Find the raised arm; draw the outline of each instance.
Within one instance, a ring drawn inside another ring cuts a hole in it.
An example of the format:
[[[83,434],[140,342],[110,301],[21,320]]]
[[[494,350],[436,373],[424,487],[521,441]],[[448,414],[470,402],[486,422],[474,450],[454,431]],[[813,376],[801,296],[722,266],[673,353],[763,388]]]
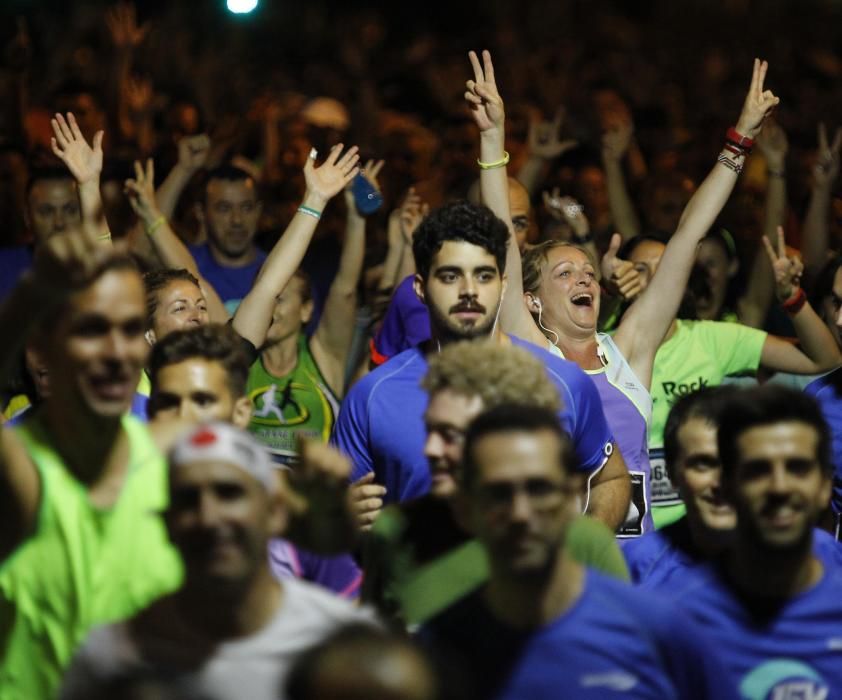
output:
[[[574,140],[561,140],[560,133],[565,114],[565,108],[559,107],[552,121],[531,120],[529,128],[527,150],[528,157],[518,173],[517,178],[531,196],[536,192],[547,164],[577,146],[578,142]]]
[[[505,115],[503,101],[497,89],[491,57],[489,51],[482,51],[483,64],[472,50],[469,55],[474,74],[474,80],[467,80],[465,96],[480,132],[480,185],[482,202],[492,210],[495,215],[505,223],[509,231],[509,241],[506,263],[507,286],[503,298],[500,311],[500,326],[503,330],[545,347],[547,341],[534,322],[524,301],[521,262],[521,258],[511,222],[506,165],[509,157],[505,150]]]
[[[277,295],[281,292],[297,270],[307,250],[321,215],[328,202],[350,182],[359,170],[356,166],[358,160],[357,147],[352,147],[342,154],[343,144],[337,144],[332,148],[326,161],[319,167],[315,166],[316,151],[312,149],[304,167],[306,190],[304,198],[291,222],[264,262],[253,287],[239,305],[232,323],[234,329],[258,348],[263,344],[271,321]]]
[[[625,175],[623,171],[623,161],[630,147],[633,134],[633,125],[629,122],[622,122],[604,134],[602,142],[602,159],[606,177],[606,184],[610,210],[615,227],[624,241],[640,234],[640,222],[628,192]]]
[[[204,166],[207,161],[211,145],[209,138],[205,133],[183,138],[178,142],[178,161],[156,192],[156,198],[161,212],[168,220],[172,219],[179,199],[183,191],[195,173]]]
[[[690,274],[699,243],[715,220],[731,194],[743,165],[747,149],[728,141],[721,152],[714,167],[687,204],[678,225],[665,250],[656,272],[646,290],[627,312],[615,335],[615,341],[644,385],[649,386],[655,354],[676,314]],[[755,58],[751,84],[736,127],[737,137],[753,139],[758,132],[766,115],[780,101],[772,92],[764,89],[764,82],[768,64]]]
[[[832,196],[832,188],[840,169],[840,147],[842,147],[842,128],[836,129],[832,143],[828,143],[827,132],[824,124],[820,123],[818,129],[818,148],[813,173],[812,191],[803,228],[803,252],[805,268],[810,279],[814,279],[827,260],[830,247],[829,235],[829,220]]]
[[[350,188],[345,189],[347,224],[337,273],[330,287],[319,324],[311,341],[311,350],[318,365],[330,387],[339,398],[344,395],[345,366],[355,330],[354,320],[357,308],[357,290],[362,270],[365,250],[365,219],[357,210]],[[369,161],[361,172],[378,191],[377,177],[384,164],[382,160],[377,162]]]
[[[147,159],[145,171],[139,161],[134,162],[135,178],[126,180],[124,185],[125,191],[145,233],[147,241],[163,263],[169,269],[186,269],[197,278],[208,305],[209,319],[215,323],[226,323],[229,317],[227,310],[212,285],[203,278],[190,251],[172,229],[166,217],[157,205],[154,187],[154,163],[152,159]]]
[[[92,146],[87,143],[72,113],[68,113],[67,118],[57,113],[51,121],[54,136],[51,140],[52,151],[67,167],[77,182],[82,213],[83,227],[90,229],[101,243],[109,243],[111,236],[104,216],[100,190],[100,179],[103,163],[103,154],[102,145],[104,132],[100,131],[94,135]]]
[[[787,256],[783,227],[778,227],[776,251],[767,238],[763,237],[763,244],[774,274],[777,298],[789,315],[802,346],[803,352],[785,340],[768,335],[761,354],[761,363],[771,369],[799,374],[815,374],[826,371],[842,363],[842,355],[830,331],[808,302],[800,283],[804,267],[799,258]]]
[[[774,238],[778,227],[783,225],[787,207],[786,184],[786,157],[788,150],[788,142],[785,132],[775,121],[769,120],[764,125],[757,138],[757,144],[766,161],[768,178],[765,207],[764,224],[764,236],[770,239]],[[752,263],[747,287],[745,292],[737,302],[737,310],[740,321],[746,325],[757,328],[762,328],[775,293],[774,286],[774,279],[769,266],[769,259],[763,250],[758,250]]]

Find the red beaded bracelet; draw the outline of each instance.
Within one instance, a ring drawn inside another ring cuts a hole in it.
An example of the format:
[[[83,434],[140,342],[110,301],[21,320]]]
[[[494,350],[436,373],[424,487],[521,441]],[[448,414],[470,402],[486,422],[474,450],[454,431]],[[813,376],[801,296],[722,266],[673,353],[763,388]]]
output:
[[[802,287],[799,287],[798,289],[791,297],[781,304],[781,307],[788,315],[793,316],[797,314],[803,307],[807,301],[807,297]]]

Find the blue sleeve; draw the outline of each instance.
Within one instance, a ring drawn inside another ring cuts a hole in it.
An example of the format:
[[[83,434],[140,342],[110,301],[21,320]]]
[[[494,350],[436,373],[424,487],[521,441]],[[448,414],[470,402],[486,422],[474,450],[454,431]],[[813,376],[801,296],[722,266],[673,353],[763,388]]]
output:
[[[374,470],[369,443],[369,420],[367,404],[369,395],[367,388],[367,383],[364,379],[352,388],[342,403],[339,414],[331,438],[331,443],[352,460],[351,482],[356,481]]]
[[[610,453],[613,435],[607,423],[598,391],[595,384],[583,371],[576,367],[571,370],[566,378],[572,397],[572,405],[566,406],[566,412],[571,414],[569,419],[572,423],[569,428],[580,462],[580,471],[592,472],[602,467]]]
[[[302,579],[315,583],[331,591],[340,597],[353,600],[359,597],[362,580],[362,572],[351,555],[347,554],[327,557],[318,555],[299,549],[298,554],[302,569]]]
[[[739,696],[735,682],[727,671],[714,646],[704,630],[678,609],[671,605],[666,609],[661,608],[660,615],[664,632],[659,649],[665,666],[675,684],[678,698],[703,700],[713,698],[720,700],[738,700]]]

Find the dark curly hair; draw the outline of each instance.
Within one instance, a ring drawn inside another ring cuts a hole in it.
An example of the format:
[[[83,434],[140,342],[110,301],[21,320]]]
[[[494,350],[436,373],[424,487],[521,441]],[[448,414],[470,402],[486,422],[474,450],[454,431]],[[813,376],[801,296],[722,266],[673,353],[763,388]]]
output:
[[[433,258],[446,241],[462,241],[481,247],[495,257],[500,276],[504,273],[509,232],[506,224],[494,215],[487,207],[461,200],[444,205],[430,214],[419,226],[413,236],[413,253],[417,270],[424,281],[428,279]]]
[[[151,418],[157,410],[158,376],[162,368],[196,358],[220,363],[225,370],[229,387],[234,397],[245,396],[250,364],[250,359],[246,353],[244,341],[229,325],[210,324],[196,328],[174,331],[154,345],[149,361],[149,375],[152,388],[148,409]]]

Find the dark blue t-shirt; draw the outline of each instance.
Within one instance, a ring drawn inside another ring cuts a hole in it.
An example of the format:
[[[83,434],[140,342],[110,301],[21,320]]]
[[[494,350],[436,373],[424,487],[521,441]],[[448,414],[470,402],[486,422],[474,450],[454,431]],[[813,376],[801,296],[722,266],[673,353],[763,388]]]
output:
[[[787,600],[773,602],[741,599],[724,579],[721,571],[713,566],[705,566],[684,585],[674,587],[670,596],[713,639],[731,678],[731,683],[745,700],[770,700],[821,699],[842,697],[842,568],[826,566],[823,577],[815,586]]]
[[[356,480],[374,470],[377,482],[388,489],[384,499],[388,503],[407,500],[425,495],[430,489],[430,473],[424,451],[426,432],[423,419],[429,397],[420,383],[429,368],[425,356],[418,347],[401,353],[374,370],[352,387],[342,404],[331,441],[353,461],[352,480]],[[529,343],[511,336],[513,343],[530,351],[544,363],[549,377],[560,393],[563,407],[559,415],[562,426],[572,437],[583,471],[592,472],[603,465],[611,448],[612,436],[606,422],[598,392],[592,380],[574,363],[561,359]]]
[[[464,697],[520,700],[567,699],[587,700],[680,698],[684,700],[738,697],[723,682],[723,668],[707,638],[674,605],[666,604],[647,593],[587,569],[582,595],[560,617],[543,627],[531,630],[513,629],[493,618],[478,592],[467,597],[422,627],[420,638],[442,662],[442,670],[459,685]]]
[[[688,579],[705,565],[705,560],[693,544],[686,516],[674,523],[636,539],[622,542],[621,549],[626,560],[632,582],[644,588],[668,590],[676,586],[685,585]],[[842,569],[842,544],[824,530],[815,529],[813,539],[813,551],[826,567]]]
[[[21,275],[32,266],[32,252],[30,248],[22,246],[14,247],[0,248],[0,300],[4,299],[14,288],[18,282]]]
[[[258,249],[254,262],[242,267],[229,267],[219,264],[213,256],[208,244],[190,247],[190,251],[194,258],[201,275],[212,285],[230,313],[234,311],[239,303],[250,291],[267,255]]]
[[[842,366],[808,384],[804,391],[819,402],[823,415],[831,430],[832,442],[832,456],[834,467],[833,491],[831,503],[836,514],[842,513]]]

